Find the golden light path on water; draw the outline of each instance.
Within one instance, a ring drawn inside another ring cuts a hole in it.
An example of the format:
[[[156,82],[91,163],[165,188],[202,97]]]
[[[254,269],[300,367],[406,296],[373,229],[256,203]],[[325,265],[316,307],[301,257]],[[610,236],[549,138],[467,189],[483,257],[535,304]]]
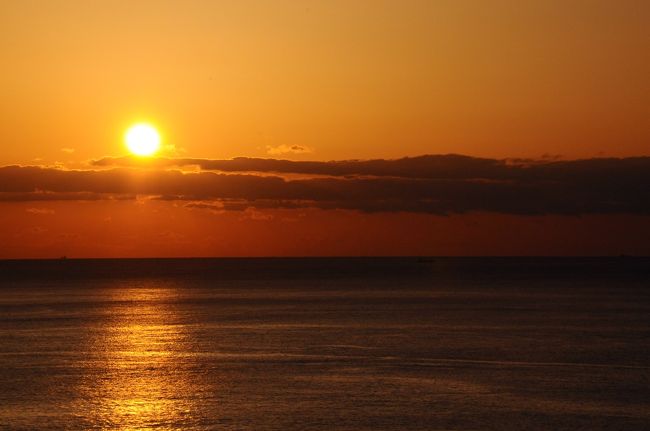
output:
[[[192,420],[193,408],[190,396],[196,389],[186,373],[179,368],[188,354],[185,348],[187,337],[185,325],[181,324],[169,304],[176,294],[176,290],[167,286],[160,287],[110,288],[107,292],[112,317],[109,324],[100,329],[100,335],[94,341],[96,351],[102,352],[98,362],[98,372],[89,376],[89,380],[82,388],[81,402],[86,411],[96,418],[94,424],[110,429],[130,430],[159,429],[173,429]]]

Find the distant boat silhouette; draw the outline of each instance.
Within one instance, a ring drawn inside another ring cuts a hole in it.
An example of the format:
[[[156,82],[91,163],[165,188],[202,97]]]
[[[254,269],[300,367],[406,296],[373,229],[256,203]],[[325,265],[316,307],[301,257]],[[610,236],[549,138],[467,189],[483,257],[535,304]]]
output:
[[[67,260],[68,259],[66,255],[64,255],[59,259],[62,260]]]

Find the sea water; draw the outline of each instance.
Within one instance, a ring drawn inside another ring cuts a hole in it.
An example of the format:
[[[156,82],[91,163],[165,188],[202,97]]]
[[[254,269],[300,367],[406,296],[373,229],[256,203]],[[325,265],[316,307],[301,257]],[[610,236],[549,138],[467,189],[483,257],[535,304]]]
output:
[[[0,430],[441,430],[606,429],[637,430],[650,429],[650,260],[638,258],[332,258],[326,259],[177,259],[0,261]]]

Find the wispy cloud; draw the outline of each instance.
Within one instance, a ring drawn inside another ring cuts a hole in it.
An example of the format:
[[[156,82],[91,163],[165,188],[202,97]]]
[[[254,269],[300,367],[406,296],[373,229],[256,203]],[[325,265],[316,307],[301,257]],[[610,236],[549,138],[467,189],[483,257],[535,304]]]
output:
[[[30,208],[26,209],[26,212],[33,214],[40,215],[51,215],[55,213],[56,212],[52,209],[48,208]]]
[[[283,144],[276,146],[267,146],[267,153],[271,155],[294,154],[300,154],[311,153],[314,151],[309,147],[301,145],[293,145],[291,146]]]

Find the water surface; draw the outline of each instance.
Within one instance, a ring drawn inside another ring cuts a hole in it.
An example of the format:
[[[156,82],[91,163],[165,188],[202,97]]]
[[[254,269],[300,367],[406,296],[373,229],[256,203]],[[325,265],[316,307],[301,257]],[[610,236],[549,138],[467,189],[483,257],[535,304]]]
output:
[[[401,259],[239,259],[0,261],[0,430],[394,430],[649,429],[650,421],[650,260],[625,258],[599,259],[558,259],[407,258]]]

